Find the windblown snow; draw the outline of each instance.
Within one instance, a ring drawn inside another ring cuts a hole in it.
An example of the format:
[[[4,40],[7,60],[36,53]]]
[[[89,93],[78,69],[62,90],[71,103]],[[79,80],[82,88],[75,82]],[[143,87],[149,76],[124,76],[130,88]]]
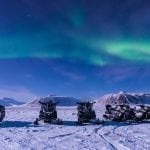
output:
[[[1,133],[0,140],[0,150],[150,150],[150,138],[149,140],[150,133],[150,127],[149,123],[141,123],[133,124],[129,125],[125,123],[121,123],[107,122],[103,125],[98,125],[88,124],[81,126],[76,126],[77,114],[76,107],[58,107],[58,117],[64,120],[63,125],[53,125],[41,123],[41,125],[35,127],[32,123],[38,115],[39,111],[39,108],[33,107],[33,108],[25,106],[19,106],[15,107],[8,107],[6,110],[7,113],[4,121],[1,125],[0,132]],[[104,109],[100,107],[95,107],[95,110],[98,117],[102,119],[102,115],[104,111]]]

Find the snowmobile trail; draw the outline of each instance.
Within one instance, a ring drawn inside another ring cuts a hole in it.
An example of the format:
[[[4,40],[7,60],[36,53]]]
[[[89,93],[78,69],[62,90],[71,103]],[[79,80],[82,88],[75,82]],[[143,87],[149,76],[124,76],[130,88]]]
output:
[[[35,119],[39,113],[39,108],[21,107],[9,107],[6,111],[6,117],[1,125],[0,130],[1,135],[0,138],[0,150],[5,150],[3,149],[10,150],[134,150],[150,150],[150,138],[149,140],[150,133],[150,128],[149,123],[145,123],[137,124],[130,125],[121,123],[107,122],[103,125],[83,124],[82,126],[76,125],[77,117],[77,112],[76,107],[62,107],[58,108],[58,117],[63,119],[63,125],[47,124],[42,123],[36,127],[32,124]],[[97,117],[101,118],[103,111],[96,108]]]
[[[102,125],[101,127],[95,128],[93,131],[96,135],[100,137],[102,141],[103,140],[108,146],[109,144],[110,149],[115,150],[117,149],[114,145],[107,140],[101,132],[101,130],[103,127]]]
[[[112,148],[112,149],[117,150],[118,149],[125,150],[129,150],[129,148],[128,148],[116,141],[109,138],[110,137],[106,134],[105,136],[100,129],[99,131],[98,129],[97,134],[98,132],[99,136],[101,136],[101,138],[109,144]]]

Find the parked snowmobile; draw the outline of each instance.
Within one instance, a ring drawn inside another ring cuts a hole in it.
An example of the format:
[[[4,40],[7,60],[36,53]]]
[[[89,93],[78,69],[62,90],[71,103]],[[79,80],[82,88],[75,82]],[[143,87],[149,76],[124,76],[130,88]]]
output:
[[[132,109],[129,105],[125,105],[124,110],[125,110],[124,115],[124,121],[129,121],[131,124],[131,121],[133,121],[135,117],[135,114],[134,109]]]
[[[110,120],[119,122],[123,120],[123,115],[121,111],[120,113],[120,106],[117,106],[113,107],[110,105],[106,105],[106,110],[104,116],[103,114],[103,118],[107,119],[105,120]]]
[[[45,124],[46,123],[49,123],[60,124],[58,125],[62,124],[62,120],[57,118],[57,116],[56,105],[60,102],[54,102],[50,99],[48,99],[45,101],[40,100],[39,102],[41,105],[41,109],[39,114],[39,118],[36,119],[34,123],[35,125],[39,123],[37,122],[43,120]]]
[[[0,122],[2,122],[5,116],[5,107],[1,105],[0,106]]]
[[[137,106],[139,107],[137,110],[137,107],[133,108],[132,108],[128,105],[117,105],[114,107],[113,107],[110,105],[106,105],[106,110],[104,115],[103,116],[105,119],[119,122],[125,122],[129,121],[131,124],[131,121],[142,121],[150,119],[150,107],[148,106],[141,105]]]
[[[93,105],[95,102],[91,102],[87,101],[89,102],[80,102],[76,103],[78,104],[77,111],[78,109],[77,117],[78,115],[78,124],[81,125],[84,123],[94,122],[96,124],[100,124],[104,122],[102,122],[98,119],[96,118],[96,114],[94,110],[92,109]]]
[[[140,108],[139,109],[135,108],[134,113],[135,111],[135,121],[142,121],[150,119],[150,107],[149,106],[139,105]]]
[[[146,119],[150,119],[150,106],[145,106],[146,115]]]
[[[134,116],[134,112],[133,111],[129,106],[130,105],[116,105],[113,107],[110,105],[106,105],[106,110],[104,115],[103,116],[105,119],[119,122],[124,122],[133,120]]]

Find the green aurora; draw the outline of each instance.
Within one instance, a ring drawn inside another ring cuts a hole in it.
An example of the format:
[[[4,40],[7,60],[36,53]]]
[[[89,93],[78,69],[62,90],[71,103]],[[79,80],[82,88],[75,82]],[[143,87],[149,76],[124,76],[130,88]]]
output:
[[[58,0],[54,1],[46,0],[43,1],[39,0],[8,0],[2,2],[0,6],[0,70],[1,68],[0,83],[1,89],[12,87],[24,87],[37,95],[46,95],[50,94],[62,95],[79,96],[90,95],[94,91],[94,96],[111,92],[126,91],[135,92],[140,91],[149,92],[150,79],[149,81],[150,73],[150,27],[149,29],[150,21],[149,17],[150,11],[150,1],[136,0],[131,1],[131,0],[122,1],[118,0],[114,1],[110,0],[104,1],[98,0],[94,1],[88,0]]]
[[[52,59],[54,58],[59,59],[63,58],[68,59],[78,59],[85,62],[85,63],[94,65],[103,66],[108,64],[111,63],[111,59],[110,59],[102,54],[102,52],[108,55],[113,56],[120,59],[138,62],[150,62],[150,44],[148,41],[122,40],[96,40],[98,39],[92,40],[88,39],[87,41],[82,38],[72,38],[72,37],[62,40],[60,36],[60,38],[55,38],[48,35],[46,37],[40,34],[38,35],[34,34],[29,37],[30,36],[20,36],[12,37],[10,36],[6,38],[0,38],[0,59],[11,58],[48,58]],[[68,46],[68,39],[70,40]]]

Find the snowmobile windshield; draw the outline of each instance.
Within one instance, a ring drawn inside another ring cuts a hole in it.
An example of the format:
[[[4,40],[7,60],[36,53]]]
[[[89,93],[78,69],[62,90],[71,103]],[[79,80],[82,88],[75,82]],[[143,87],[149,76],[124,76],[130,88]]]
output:
[[[87,113],[92,111],[92,109],[93,103],[82,103],[78,106],[78,110],[81,112]]]
[[[56,109],[56,105],[47,103],[48,104],[44,104],[41,106],[41,110],[45,112],[50,112]]]

